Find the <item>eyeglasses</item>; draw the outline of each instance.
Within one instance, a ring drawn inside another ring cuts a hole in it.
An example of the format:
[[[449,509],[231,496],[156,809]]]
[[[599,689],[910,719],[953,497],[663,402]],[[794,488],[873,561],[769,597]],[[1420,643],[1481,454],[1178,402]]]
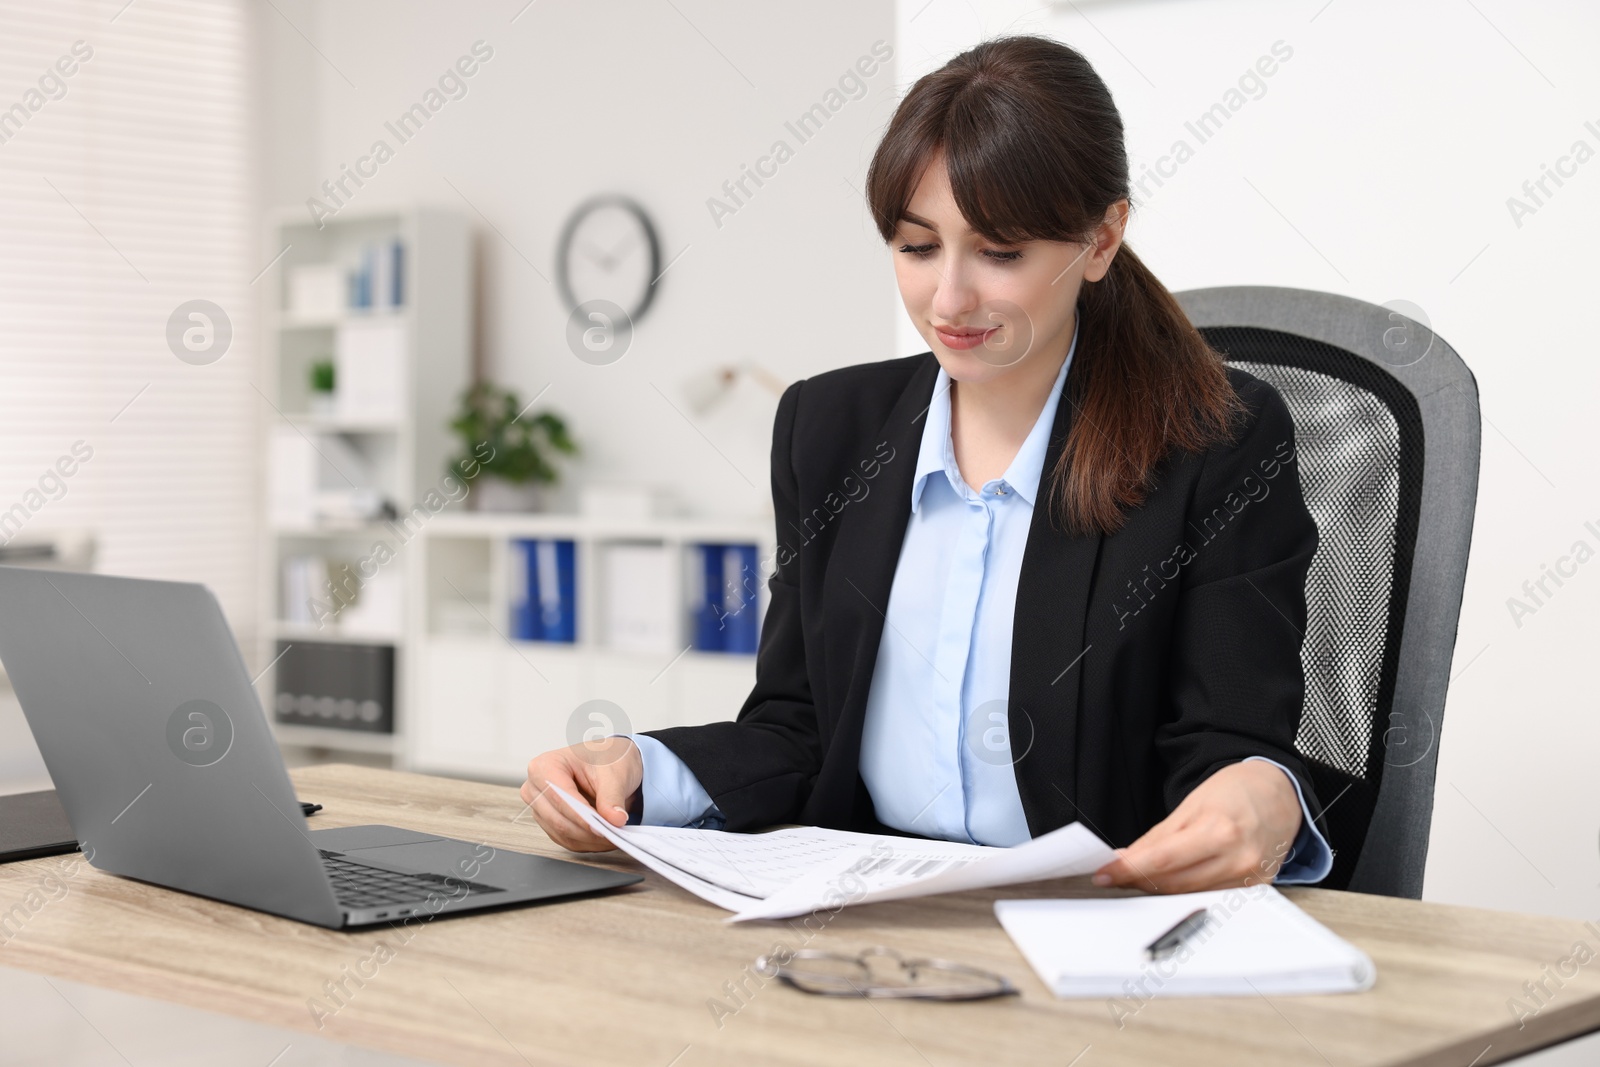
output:
[[[754,966],[757,972],[769,978],[776,977],[802,992],[818,995],[908,999],[971,1000],[1018,994],[1018,990],[1002,975],[948,960],[924,958],[906,959],[890,947],[872,946],[855,956],[818,950],[801,950],[757,957]],[[879,968],[876,974],[869,961],[878,956],[893,961],[893,968]]]

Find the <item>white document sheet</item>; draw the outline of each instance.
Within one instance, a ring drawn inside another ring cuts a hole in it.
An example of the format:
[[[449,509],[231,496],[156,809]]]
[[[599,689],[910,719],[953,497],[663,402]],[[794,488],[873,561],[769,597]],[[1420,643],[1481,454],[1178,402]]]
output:
[[[735,913],[728,921],[786,918],[847,905],[982,888],[1091,873],[1115,857],[1113,849],[1077,822],[1015,847],[1005,848],[804,827],[754,834],[648,826],[615,827],[595,813],[589,805],[559,789],[553,789],[600,834],[653,871],[710,902]]]

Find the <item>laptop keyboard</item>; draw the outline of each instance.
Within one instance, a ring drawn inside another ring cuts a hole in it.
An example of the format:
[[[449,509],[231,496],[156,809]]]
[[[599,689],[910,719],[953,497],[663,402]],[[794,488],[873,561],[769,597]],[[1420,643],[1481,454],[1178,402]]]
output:
[[[427,873],[404,873],[371,866],[353,861],[338,853],[319,850],[324,867],[332,883],[336,898],[345,907],[362,908],[394,904],[415,904],[423,902],[434,892],[455,900],[475,895],[503,892],[502,888],[460,878]]]

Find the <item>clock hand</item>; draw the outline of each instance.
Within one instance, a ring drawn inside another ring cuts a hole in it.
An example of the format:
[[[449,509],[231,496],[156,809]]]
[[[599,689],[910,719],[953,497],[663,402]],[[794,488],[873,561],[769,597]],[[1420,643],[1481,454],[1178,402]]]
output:
[[[610,255],[611,262],[616,262],[620,257],[621,252],[635,242],[638,237],[637,232],[629,235],[620,244],[611,250]]]
[[[585,241],[582,246],[586,254],[593,260],[600,264],[608,273],[612,268],[615,261],[613,257],[606,254],[595,249]]]

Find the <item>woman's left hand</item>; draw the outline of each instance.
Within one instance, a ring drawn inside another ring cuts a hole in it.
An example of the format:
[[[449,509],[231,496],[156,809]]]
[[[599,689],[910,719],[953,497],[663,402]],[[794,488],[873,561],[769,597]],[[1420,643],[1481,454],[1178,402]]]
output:
[[[1118,858],[1103,866],[1094,876],[1095,885],[1130,887],[1158,893],[1191,892],[1271,882],[1292,847],[1303,817],[1295,785],[1280,767],[1262,760],[1248,760],[1224,766],[1194,788],[1172,813],[1127,847],[1118,850]]]

